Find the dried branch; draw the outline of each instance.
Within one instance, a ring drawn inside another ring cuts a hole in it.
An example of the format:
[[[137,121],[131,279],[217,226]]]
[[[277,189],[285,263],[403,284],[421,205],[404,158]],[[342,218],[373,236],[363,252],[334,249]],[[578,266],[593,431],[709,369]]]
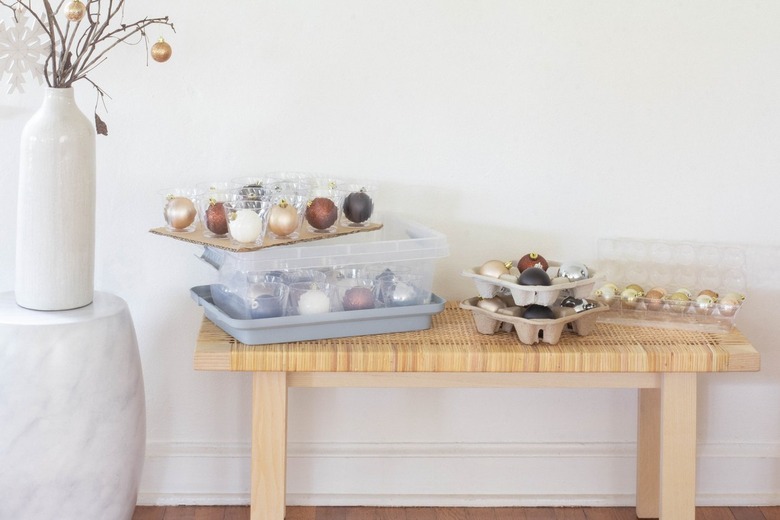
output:
[[[105,107],[105,97],[109,97],[104,90],[91,80],[88,76],[94,69],[107,60],[107,53],[121,43],[127,43],[130,38],[138,34],[148,50],[147,28],[153,25],[165,25],[175,32],[174,24],[166,17],[146,17],[132,23],[124,23],[124,8],[125,0],[82,0],[85,5],[85,17],[77,21],[66,20],[63,27],[57,17],[67,0],[59,0],[55,9],[52,5],[52,0],[41,0],[43,4],[43,12],[37,12],[32,6],[32,0],[0,0],[0,5],[11,10],[15,20],[19,23],[18,8],[31,15],[37,25],[41,27],[48,37],[50,44],[50,51],[44,62],[43,69],[48,87],[65,88],[82,79],[87,81],[96,89],[98,96]],[[106,124],[98,115],[96,101],[95,120],[97,132],[104,135],[108,132]]]
[[[0,5],[12,10],[16,18],[16,9],[19,4],[46,33],[52,48],[44,63],[44,72],[48,86],[59,88],[70,87],[75,81],[86,79],[96,87],[86,76],[106,60],[107,53],[121,43],[126,43],[136,34],[146,39],[146,29],[153,25],[165,25],[176,31],[168,17],[147,17],[132,23],[123,23],[125,0],[84,0],[86,11],[84,19],[73,22],[67,19],[63,26],[58,18],[66,0],[55,1],[56,9],[52,5],[52,0],[41,0],[44,8],[40,13],[32,7],[32,0],[0,0]]]

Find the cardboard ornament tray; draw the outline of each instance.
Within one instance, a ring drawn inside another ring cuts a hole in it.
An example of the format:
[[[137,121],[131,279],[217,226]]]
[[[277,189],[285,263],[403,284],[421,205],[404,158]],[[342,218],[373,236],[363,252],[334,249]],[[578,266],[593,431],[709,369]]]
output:
[[[333,233],[316,233],[309,231],[303,225],[299,231],[299,236],[294,239],[282,239],[274,238],[269,235],[265,236],[262,245],[250,244],[241,244],[234,242],[228,237],[208,237],[204,235],[202,223],[198,222],[194,231],[190,232],[180,232],[172,231],[164,227],[149,229],[150,233],[198,245],[215,248],[227,251],[240,253],[257,251],[277,246],[287,245],[295,245],[308,242],[337,238],[342,236],[379,230],[383,228],[383,223],[374,223],[360,227],[348,227],[339,225]]]
[[[599,314],[610,309],[605,305],[595,301],[596,307],[588,310],[554,319],[526,319],[490,311],[477,306],[481,297],[473,297],[460,303],[461,308],[472,311],[474,322],[478,332],[482,334],[492,335],[501,330],[509,332],[513,329],[522,343],[530,345],[541,342],[552,344],[556,344],[565,330],[581,336],[590,334],[598,318]]]
[[[484,298],[490,298],[501,293],[510,293],[516,305],[523,306],[534,304],[550,306],[563,294],[579,298],[586,298],[592,294],[595,283],[603,277],[599,273],[590,269],[590,278],[545,286],[526,286],[489,276],[478,274],[478,267],[462,270],[462,275],[473,280],[479,295]],[[547,271],[551,278],[556,277],[561,263],[550,261]]]

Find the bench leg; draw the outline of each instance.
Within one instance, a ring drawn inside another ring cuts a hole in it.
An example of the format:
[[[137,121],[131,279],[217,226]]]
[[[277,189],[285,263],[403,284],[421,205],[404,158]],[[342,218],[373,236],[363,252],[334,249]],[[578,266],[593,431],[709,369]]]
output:
[[[251,505],[250,516],[251,520],[283,520],[285,516],[286,482],[287,392],[287,378],[285,372],[254,372],[253,377],[252,406]]]
[[[641,518],[659,518],[660,474],[660,388],[644,388],[639,390],[638,395],[637,461],[636,496],[636,517]]]
[[[663,375],[660,396],[660,451],[660,493],[659,516],[660,520],[695,520],[696,446],[696,405],[697,377],[696,373],[667,373]]]

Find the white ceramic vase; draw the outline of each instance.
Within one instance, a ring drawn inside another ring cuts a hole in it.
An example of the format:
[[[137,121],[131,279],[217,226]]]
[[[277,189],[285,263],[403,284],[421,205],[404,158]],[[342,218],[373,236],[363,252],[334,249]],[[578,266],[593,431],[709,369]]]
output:
[[[32,310],[66,310],[84,306],[92,303],[94,288],[95,205],[95,130],[91,122],[77,107],[73,88],[46,88],[43,103],[24,128],[21,141],[17,226],[15,297],[18,305]]]

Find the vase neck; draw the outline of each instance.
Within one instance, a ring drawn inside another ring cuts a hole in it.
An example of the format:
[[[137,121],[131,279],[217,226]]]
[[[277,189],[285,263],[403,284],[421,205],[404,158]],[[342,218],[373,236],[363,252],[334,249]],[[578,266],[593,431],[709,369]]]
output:
[[[46,87],[44,90],[44,95],[43,104],[46,105],[56,103],[60,103],[75,104],[75,97],[73,87],[61,88]]]

